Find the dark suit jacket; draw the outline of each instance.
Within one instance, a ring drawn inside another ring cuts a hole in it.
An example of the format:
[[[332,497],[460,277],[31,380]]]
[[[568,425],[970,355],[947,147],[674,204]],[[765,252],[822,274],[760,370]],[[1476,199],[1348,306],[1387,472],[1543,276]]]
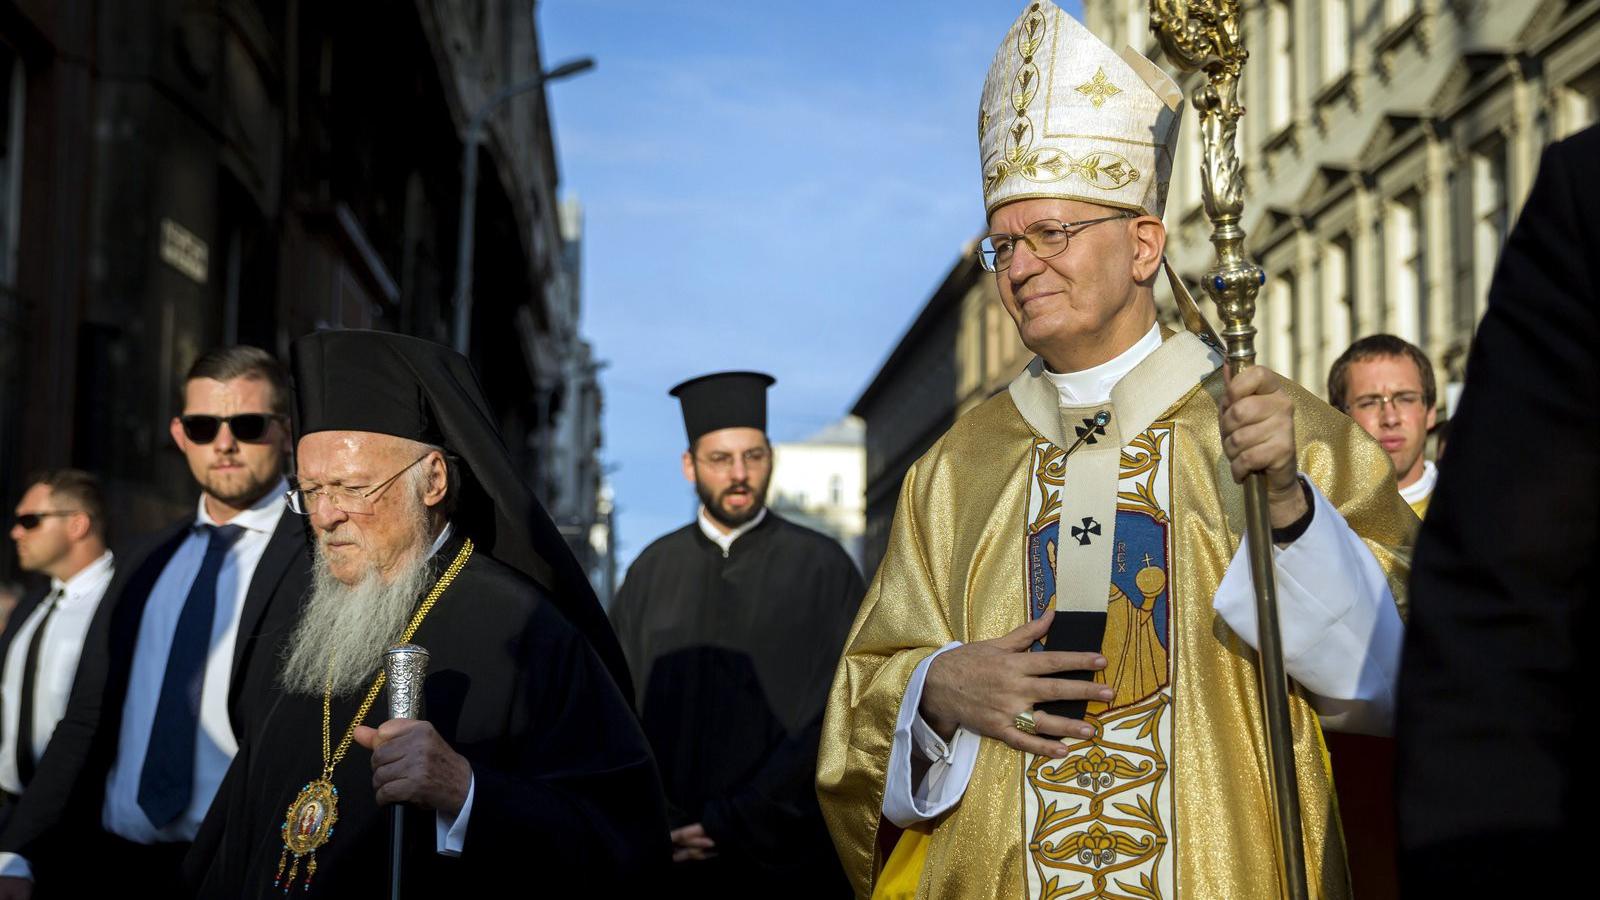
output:
[[[12,611],[4,627],[0,632],[0,665],[4,662],[8,650],[16,633],[27,618],[44,598],[48,595],[51,581],[47,578],[42,584],[38,585],[24,593]]]
[[[99,832],[106,777],[114,762],[141,616],[156,581],[193,526],[192,516],[162,531],[119,560],[115,577],[89,628],[68,706],[40,762],[34,778],[0,835],[0,850],[18,853],[29,860],[41,881],[83,874],[83,861],[74,859],[74,843]],[[292,628],[309,581],[310,558],[304,519],[286,510],[275,529],[251,579],[241,614],[229,691],[229,714],[236,736],[243,736],[253,718],[264,714],[269,704],[278,643]]]
[[[1600,654],[1589,643],[1596,633],[1595,596],[1600,558],[1600,128],[1591,128],[1547,149],[1529,199],[1503,251],[1468,364],[1467,384],[1440,467],[1441,476],[1416,546],[1410,591],[1411,612],[1399,686],[1397,781],[1404,885],[1411,896],[1468,896],[1513,883],[1551,894],[1588,839],[1596,782],[1587,735]],[[1550,861],[1549,876],[1529,872],[1538,861]]]
[[[3,673],[3,667],[15,635],[22,624],[49,592],[49,581],[27,591],[18,601],[0,634],[0,673]],[[0,799],[0,829],[1,831],[16,809],[16,797],[5,793]],[[1,681],[4,674],[0,674]]]

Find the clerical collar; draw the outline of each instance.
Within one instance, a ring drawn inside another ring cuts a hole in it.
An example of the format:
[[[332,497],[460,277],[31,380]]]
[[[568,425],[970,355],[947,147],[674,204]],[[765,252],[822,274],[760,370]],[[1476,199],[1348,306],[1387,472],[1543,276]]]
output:
[[[1407,503],[1415,503],[1430,495],[1437,483],[1438,471],[1434,463],[1430,461],[1424,461],[1424,470],[1421,476],[1409,486],[1399,488],[1399,493]]]
[[[1087,369],[1070,373],[1059,373],[1044,369],[1044,375],[1055,387],[1060,399],[1060,405],[1069,407],[1086,406],[1105,402],[1110,399],[1113,387],[1129,372],[1162,345],[1162,339],[1158,322],[1134,345],[1109,361]]]
[[[697,521],[703,534],[720,548],[726,556],[735,541],[745,534],[759,526],[767,515],[767,510],[764,506],[753,519],[727,533],[723,533],[712,521],[703,506],[699,510]]]

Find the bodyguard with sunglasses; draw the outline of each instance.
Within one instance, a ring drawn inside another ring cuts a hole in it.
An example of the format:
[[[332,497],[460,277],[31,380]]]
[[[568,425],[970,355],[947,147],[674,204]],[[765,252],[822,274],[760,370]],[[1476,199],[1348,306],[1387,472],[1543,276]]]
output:
[[[19,501],[9,535],[15,545],[22,570],[48,576],[46,583],[22,598],[0,637],[0,799],[0,826],[9,816],[33,776],[37,762],[65,709],[88,627],[113,576],[113,556],[106,545],[104,501],[97,479],[89,473],[73,469],[62,469],[35,476]]]
[[[126,559],[92,623],[68,708],[16,812],[0,833],[0,898],[31,897],[36,877],[43,896],[89,896],[111,884],[137,883],[156,894],[175,891],[182,859],[250,721],[264,714],[272,682],[278,640],[292,625],[310,573],[304,523],[286,512],[284,473],[290,449],[288,376],[282,364],[262,350],[238,345],[202,354],[186,375],[182,412],[171,421],[171,434],[201,491],[194,513],[150,538]]]

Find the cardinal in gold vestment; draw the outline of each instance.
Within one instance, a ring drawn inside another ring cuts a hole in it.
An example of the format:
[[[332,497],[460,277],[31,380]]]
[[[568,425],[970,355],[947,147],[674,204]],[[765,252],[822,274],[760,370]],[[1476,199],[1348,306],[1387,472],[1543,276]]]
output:
[[[1277,898],[1275,834],[1257,684],[1254,610],[1243,536],[1242,471],[1265,471],[1271,485],[1285,664],[1295,683],[1291,711],[1308,872],[1314,897],[1349,896],[1342,836],[1323,751],[1322,727],[1383,733],[1390,725],[1413,516],[1398,495],[1389,458],[1350,420],[1307,391],[1260,368],[1226,380],[1217,351],[1198,335],[1157,326],[1152,291],[1166,237],[1160,221],[1182,96],[1162,72],[1130,50],[1115,54],[1063,12],[1044,0],[1029,4],[1005,38],[986,86],[980,122],[990,232],[981,253],[1026,344],[1040,355],[1002,392],[962,417],[905,475],[885,556],[854,624],[832,688],[819,759],[817,786],[834,841],[859,897],[932,898]],[[1092,679],[1074,682],[1023,676],[1051,618],[1088,610],[1106,617]],[[1072,690],[1088,702],[1082,722],[1046,714],[1042,702]]]

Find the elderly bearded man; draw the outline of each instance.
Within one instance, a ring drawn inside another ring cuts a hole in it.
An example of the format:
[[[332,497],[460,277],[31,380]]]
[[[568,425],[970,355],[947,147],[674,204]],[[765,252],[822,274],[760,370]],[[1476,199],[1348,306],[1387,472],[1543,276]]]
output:
[[[189,857],[188,871],[203,897],[379,895],[385,888],[387,837],[383,805],[408,803],[405,888],[414,896],[486,896],[508,884],[626,878],[666,855],[666,816],[648,747],[623,694],[628,677],[618,646],[582,574],[549,519],[517,477],[467,360],[438,344],[378,332],[338,331],[304,337],[293,345],[301,429],[291,507],[307,516],[316,539],[312,595],[286,649],[279,703],[247,736]],[[374,685],[385,647],[403,639],[422,645],[432,654],[423,693],[426,720],[381,720]]]
[[[1163,208],[1182,102],[1177,84],[1133,50],[1115,53],[1047,0],[1028,5],[1002,43],[984,88],[979,120],[989,235],[982,254],[1024,342],[1039,355],[1008,389],[965,415],[907,472],[885,558],[862,606],[835,680],[819,759],[818,788],[837,847],[858,894],[891,897],[1276,897],[1271,805],[1258,712],[1254,614],[1238,481],[1255,470],[1268,478],[1287,668],[1297,682],[1292,711],[1309,872],[1319,896],[1347,896],[1342,844],[1321,752],[1321,726],[1388,729],[1402,627],[1398,612],[1411,515],[1396,492],[1390,461],[1356,426],[1310,394],[1261,367],[1226,380],[1217,354],[1196,336],[1158,327],[1153,289],[1164,256]],[[1204,327],[1190,300],[1184,321]]]

